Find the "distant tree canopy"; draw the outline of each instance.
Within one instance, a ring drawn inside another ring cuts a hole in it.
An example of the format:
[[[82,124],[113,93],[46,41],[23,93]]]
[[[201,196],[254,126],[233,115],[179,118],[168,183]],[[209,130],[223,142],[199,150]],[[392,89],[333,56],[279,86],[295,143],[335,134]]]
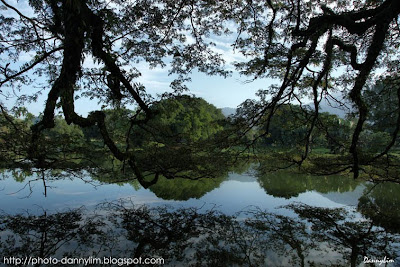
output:
[[[400,85],[400,77],[397,75],[393,76],[384,76],[377,80],[375,84],[371,85],[364,93],[364,97],[369,108],[370,108],[370,112],[367,121],[371,130],[385,132],[389,134],[397,132],[400,124],[398,113],[398,96],[399,92],[398,89]]]
[[[109,109],[103,110],[106,116],[105,123],[111,137],[117,144],[126,145],[127,137],[132,144],[137,147],[142,148],[149,145],[172,145],[189,144],[210,139],[216,134],[224,129],[226,122],[225,118],[220,109],[217,109],[214,105],[207,103],[204,99],[185,95],[170,97],[154,103],[150,106],[150,110],[154,115],[145,124],[132,126],[129,122],[132,117],[136,116],[136,112],[132,110],[124,108]],[[93,139],[102,140],[101,134],[97,127],[93,126],[83,130],[87,140]],[[129,136],[125,135],[128,131]]]
[[[246,137],[246,146],[250,147],[258,138],[257,134],[249,138],[249,130],[263,128],[262,137],[270,133],[274,116],[282,105],[289,103],[298,104],[307,122],[304,127],[305,137],[297,144],[303,148],[291,160],[300,165],[308,159],[316,129],[325,127],[321,116],[320,103],[325,98],[339,106],[350,105],[353,112],[354,125],[350,129],[350,142],[330,139],[346,152],[333,169],[326,173],[352,172],[356,178],[362,173],[369,173],[371,168],[390,169],[386,179],[399,178],[396,171],[398,158],[391,154],[398,137],[399,127],[386,127],[379,139],[382,144],[373,151],[366,151],[362,144],[369,122],[375,120],[374,127],[383,127],[376,119],[379,113],[391,114],[391,120],[400,125],[400,88],[396,82],[392,90],[385,86],[381,95],[391,96],[389,101],[380,102],[379,107],[387,103],[391,108],[387,110],[369,106],[368,98],[375,82],[382,76],[395,76],[399,71],[399,26],[400,2],[396,0],[312,1],[273,0],[263,1],[181,1],[159,0],[155,1],[51,0],[31,0],[15,6],[5,0],[1,0],[0,30],[0,80],[1,94],[7,98],[18,94],[16,105],[23,106],[26,101],[36,101],[41,93],[47,95],[42,118],[31,127],[32,134],[29,146],[28,158],[42,166],[46,161],[46,154],[39,148],[44,130],[55,127],[55,111],[61,111],[67,123],[83,127],[97,127],[102,139],[115,158],[128,164],[140,181],[144,181],[143,172],[138,164],[139,153],[130,147],[130,138],[126,138],[124,147],[116,141],[131,134],[131,129],[145,125],[155,116],[151,103],[157,102],[136,79],[140,76],[139,63],[144,61],[151,67],[169,67],[168,72],[177,78],[171,83],[172,95],[178,95],[187,88],[184,82],[189,81],[192,70],[197,69],[207,74],[228,76],[220,50],[214,48],[213,36],[229,34],[233,48],[244,55],[248,60],[236,63],[237,70],[253,79],[273,78],[279,82],[259,92],[259,99],[244,102],[236,117],[242,130],[236,131]],[[111,133],[107,125],[107,113],[103,110],[94,110],[85,117],[76,112],[76,102],[80,97],[84,101],[99,101],[103,106],[125,108],[135,105],[135,113],[127,116],[125,133]],[[303,108],[307,98],[312,100],[313,112]],[[196,139],[205,134],[194,125]],[[2,102],[1,109],[5,115],[8,111]],[[167,98],[169,94],[164,94],[161,99]],[[156,173],[168,171],[158,169]]]

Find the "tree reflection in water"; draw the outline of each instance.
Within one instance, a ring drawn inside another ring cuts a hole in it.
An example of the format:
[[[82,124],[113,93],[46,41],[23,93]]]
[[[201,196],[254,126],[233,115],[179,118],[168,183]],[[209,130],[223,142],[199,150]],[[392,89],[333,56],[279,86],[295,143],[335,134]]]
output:
[[[296,171],[292,169],[273,172],[268,171],[267,167],[265,167],[266,163],[261,163],[259,167],[256,170],[256,176],[259,183],[266,193],[273,196],[289,199],[293,197],[296,197],[305,192],[314,190],[320,193],[339,192],[350,192],[354,191],[356,187],[362,183],[360,180],[355,180],[347,176],[336,175],[326,176],[314,176]]]
[[[366,193],[360,198],[357,209],[366,217],[371,219],[375,224],[383,227],[389,231],[397,233],[400,233],[400,198],[397,196],[400,196],[400,184],[391,183],[385,182],[386,183],[373,184],[369,184],[366,189]]]
[[[84,216],[84,208],[71,210],[71,211],[48,214],[44,210],[42,215],[32,215],[28,214],[8,215],[3,213],[0,216],[1,243],[0,247],[4,256],[25,257],[59,257],[64,255],[73,257],[82,256],[92,248],[96,247],[99,242],[99,238],[103,233],[100,229],[104,226],[104,222],[96,215]]]
[[[0,219],[1,233],[1,254],[5,256],[23,257],[27,256],[38,257],[104,257],[163,257],[168,265],[203,266],[258,266],[262,265],[285,266],[309,266],[318,265],[355,266],[363,261],[364,256],[381,259],[385,257],[392,259],[398,258],[399,242],[399,235],[376,225],[373,220],[362,218],[353,210],[338,208],[333,209],[314,207],[296,203],[283,207],[294,211],[298,216],[289,217],[272,213],[255,208],[233,216],[227,216],[216,210],[205,210],[191,208],[175,209],[166,206],[158,207],[136,206],[131,203],[110,202],[101,204],[93,211],[89,212],[83,208],[51,214],[44,211],[42,215],[21,214],[17,215],[2,214]]]

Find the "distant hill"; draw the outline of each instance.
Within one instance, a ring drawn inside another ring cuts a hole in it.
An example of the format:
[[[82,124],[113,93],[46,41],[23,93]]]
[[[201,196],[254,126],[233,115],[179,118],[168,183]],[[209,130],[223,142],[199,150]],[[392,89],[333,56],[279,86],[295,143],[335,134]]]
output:
[[[224,107],[225,108],[221,108],[221,110],[222,114],[226,117],[228,117],[235,114],[236,112],[236,108]]]
[[[325,98],[320,102],[320,112],[327,112],[331,114],[334,114],[341,118],[345,118],[347,113],[348,113],[351,111],[349,103],[344,103],[347,105],[343,106],[339,106],[335,101],[330,101]],[[314,109],[314,105],[313,103],[309,103],[308,106],[312,109]]]
[[[331,114],[334,114],[341,118],[345,118],[347,114],[351,111],[350,106],[349,102],[348,104],[347,102],[345,106],[339,106],[335,101],[331,100],[328,101],[325,97],[320,103],[320,113],[327,112]],[[235,114],[236,112],[236,108],[226,107],[222,108],[221,109],[222,114],[226,117],[228,117]],[[314,105],[313,103],[309,103],[304,106],[308,106],[312,109],[314,109]]]
[[[236,181],[245,183],[246,182],[257,182],[257,179],[253,175],[245,173],[244,174],[230,173],[227,179],[227,180],[232,181]]]
[[[319,193],[319,194],[328,199],[336,203],[341,204],[348,206],[357,206],[358,203],[361,196],[363,196],[366,186],[363,184],[359,184],[353,191],[343,192],[339,192]]]

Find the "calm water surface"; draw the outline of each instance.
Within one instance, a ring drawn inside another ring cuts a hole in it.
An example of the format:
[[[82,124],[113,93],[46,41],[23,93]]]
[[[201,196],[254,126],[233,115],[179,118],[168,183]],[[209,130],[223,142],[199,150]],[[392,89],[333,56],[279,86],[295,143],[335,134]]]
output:
[[[145,189],[136,183],[107,184],[94,180],[85,172],[62,178],[52,177],[50,171],[45,171],[46,184],[44,185],[41,171],[26,177],[23,181],[16,181],[15,176],[20,170],[6,171],[2,174],[0,197],[1,209],[8,213],[17,213],[29,210],[33,211],[38,210],[58,211],[84,206],[88,208],[94,208],[100,203],[125,199],[131,200],[134,204],[161,205],[171,205],[175,207],[213,207],[227,214],[232,214],[244,210],[250,206],[256,206],[262,209],[273,210],[293,202],[300,202],[305,204],[331,208],[347,206],[356,206],[366,187],[365,183],[349,183],[348,188],[327,184],[322,193],[311,186],[304,185],[295,191],[291,188],[286,188],[284,182],[280,183],[282,179],[296,180],[296,174],[284,174],[284,177],[272,174],[269,180],[273,185],[265,184],[263,189],[263,181],[257,178],[253,170],[240,174],[231,172],[222,182],[218,180],[184,181],[179,179],[181,183],[189,184],[188,188],[173,180],[161,186],[157,185],[149,189]],[[179,188],[166,197],[161,190],[170,191],[171,184]],[[199,189],[204,186],[204,190],[198,193]],[[191,188],[190,183],[197,183]],[[280,195],[282,191],[286,191],[284,195]],[[316,180],[320,177],[311,177]]]
[[[253,166],[244,171],[227,173],[224,177],[194,181],[179,179],[171,180],[163,179],[146,190],[135,181],[108,184],[108,178],[91,175],[86,171],[69,172],[52,170],[40,171],[4,170],[1,174],[0,196],[2,252],[8,255],[54,257],[69,255],[73,257],[106,256],[121,257],[158,256],[168,260],[167,266],[208,266],[217,262],[222,266],[296,266],[323,265],[355,266],[362,265],[365,257],[377,259],[391,259],[387,266],[399,266],[400,200],[400,185],[386,183],[375,185],[365,182],[355,181],[348,177],[318,177],[286,172],[264,173]]]

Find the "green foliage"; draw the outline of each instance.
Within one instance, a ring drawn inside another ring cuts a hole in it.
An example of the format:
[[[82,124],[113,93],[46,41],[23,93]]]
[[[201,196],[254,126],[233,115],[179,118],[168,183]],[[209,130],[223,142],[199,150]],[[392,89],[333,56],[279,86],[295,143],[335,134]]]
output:
[[[223,129],[223,122],[225,119],[220,109],[218,109],[201,98],[191,97],[187,95],[182,95],[175,97],[166,99],[159,102],[152,106],[152,108],[157,115],[150,123],[150,127],[157,128],[157,132],[162,136],[174,138],[178,142],[188,143],[212,138],[215,134]]]
[[[133,118],[138,115],[134,111],[124,108],[106,109],[104,112],[106,116],[105,123],[110,136],[120,148],[127,148],[127,141],[132,144],[129,148],[135,150],[151,149],[153,147],[175,146],[175,148],[183,144],[190,144],[198,142],[203,142],[211,139],[219,132],[224,129],[225,118],[219,109],[200,98],[197,98],[186,95],[167,98],[159,102],[154,103],[151,108],[155,115],[145,124],[138,124],[132,123]],[[82,129],[88,143],[95,140],[101,141],[102,137],[98,129],[94,126]]]
[[[268,135],[264,137],[264,136],[260,139],[261,144],[268,145],[285,148],[294,147],[300,144],[304,141],[307,130],[307,119],[301,111],[299,106],[287,104],[279,107],[275,112],[270,122],[269,128]],[[264,125],[259,128],[259,134],[261,134],[266,130]],[[268,123],[267,118],[270,115],[265,113],[264,118],[265,122],[263,123]]]
[[[391,141],[391,137],[389,133],[385,132],[363,132],[363,133],[360,137],[360,143],[361,141],[360,149],[365,153],[378,153],[384,150],[387,145]]]
[[[122,108],[116,108],[114,109],[108,109],[104,111],[106,116],[105,122],[109,133],[111,138],[117,142],[115,143],[125,143],[127,134],[130,124],[130,119],[133,115],[134,112],[128,109]],[[98,134],[99,138],[101,140],[102,138],[100,134]]]
[[[275,112],[269,122],[268,119],[269,114],[265,114],[263,118],[264,124],[257,128],[257,134],[259,141],[256,143],[260,146],[285,149],[296,149],[300,152],[307,139],[308,130],[311,123],[311,118],[316,114],[311,110],[307,111],[298,105],[286,104],[280,106]],[[340,152],[342,153],[348,149],[351,141],[351,121],[340,118],[336,115],[327,113],[320,113],[314,130],[309,138],[310,140],[309,144],[311,149],[318,148],[328,148],[330,152],[335,154]],[[265,129],[268,123],[268,135],[265,135]]]
[[[27,148],[28,148],[31,136],[30,127],[33,123],[33,115],[27,112],[26,108],[18,108],[13,110],[14,116],[8,114],[5,109],[0,114],[0,156],[1,162],[5,164],[24,158],[26,155]]]
[[[369,128],[375,132],[380,131],[392,134],[396,126],[399,112],[398,111],[398,105],[399,101],[397,93],[398,89],[400,85],[400,82],[397,76],[388,76],[386,77],[381,77],[374,85],[369,87],[366,91],[364,96],[369,107],[370,111],[368,119]]]
[[[42,135],[43,140],[38,147],[41,153],[45,153],[47,157],[55,160],[60,159],[64,159],[73,158],[80,154],[83,149],[84,149],[85,145],[84,135],[82,129],[78,126],[73,124],[69,125],[66,122],[62,117],[56,117],[56,124],[54,128],[44,131],[43,137]]]
[[[301,165],[310,155],[313,145],[324,142],[318,130],[326,128],[321,125],[322,103],[327,102],[353,113],[352,125],[342,133],[329,130],[337,138],[336,142],[329,141],[332,152],[343,154],[343,160],[349,152],[352,157],[345,168],[353,172],[355,178],[361,175],[373,161],[389,153],[394,146],[391,139],[382,145],[381,155],[371,155],[367,160],[361,132],[368,131],[368,121],[379,116],[375,106],[386,110],[380,119],[382,124],[387,117],[386,128],[392,128],[391,132],[396,139],[399,131],[392,131],[400,124],[398,111],[400,104],[394,93],[398,89],[398,84],[391,90],[385,86],[380,94],[374,94],[368,99],[370,85],[378,79],[388,76],[396,76],[399,71],[398,49],[400,41],[397,24],[400,12],[400,6],[396,0],[374,1],[324,1],[253,1],[249,6],[257,16],[244,12],[236,17],[241,26],[235,44],[247,57],[247,62],[238,62],[237,66],[241,73],[249,76],[253,79],[264,78],[273,78],[277,83],[259,91],[257,100],[246,101],[241,106],[243,112],[238,112],[238,117],[247,123],[248,128],[256,127],[262,131],[256,138],[281,135],[273,126],[275,114],[280,115],[279,111],[285,104],[296,103],[302,107],[303,127],[291,127],[294,137],[298,129],[302,137],[296,141],[297,149],[300,153],[293,153],[289,161]],[[306,108],[311,101],[312,112]],[[288,135],[288,144],[293,137]],[[377,97],[381,98],[373,103]]]
[[[329,149],[331,153],[336,154],[340,153],[342,154],[348,150],[351,142],[351,128],[352,122],[348,120],[340,118],[338,116],[326,113],[322,113],[320,117],[320,121],[318,125],[318,132],[323,135],[325,140],[324,145]]]
[[[68,125],[66,121],[61,117],[56,117],[55,122],[55,127],[44,131],[42,136],[40,136],[40,141],[36,151],[39,154],[46,155],[47,159],[53,161],[73,159],[84,154],[88,147],[85,146],[85,141],[82,129],[76,125]],[[0,116],[0,120],[2,123],[0,134],[0,157],[5,159],[4,163],[10,164],[15,161],[27,158],[30,143],[32,136],[30,128],[38,118],[34,117],[32,114],[25,112],[18,111],[15,114],[19,117],[15,117],[4,113]]]

